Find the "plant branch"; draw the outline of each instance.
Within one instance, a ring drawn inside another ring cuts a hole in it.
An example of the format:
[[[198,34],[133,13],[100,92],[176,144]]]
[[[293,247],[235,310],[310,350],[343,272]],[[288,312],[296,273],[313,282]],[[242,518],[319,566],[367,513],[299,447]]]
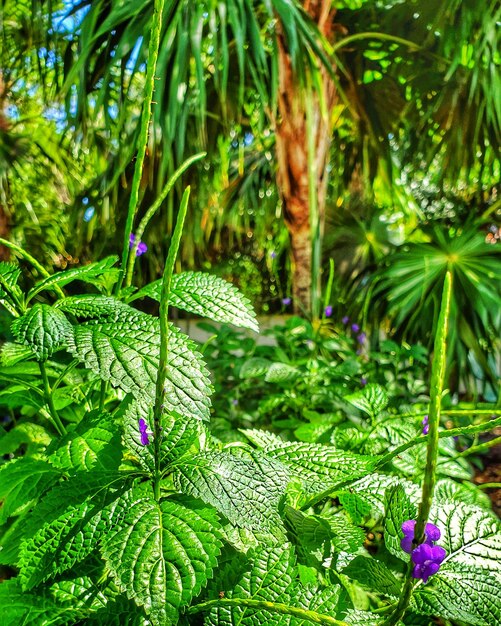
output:
[[[41,374],[45,393],[44,396],[49,409],[53,424],[56,429],[61,436],[66,434],[66,430],[64,426],[61,421],[53,401],[52,392],[50,386],[46,369],[44,362],[40,361],[39,364]]]
[[[220,598],[218,599],[206,601],[195,605],[188,608],[186,613],[191,614],[208,611],[216,607],[231,606],[240,607],[246,607],[258,610],[262,609],[273,613],[277,613],[285,615],[289,615],[318,624],[334,626],[349,626],[346,622],[338,620],[332,617],[309,610],[297,607],[293,607],[283,603],[270,602],[262,600],[258,600],[243,598]]]

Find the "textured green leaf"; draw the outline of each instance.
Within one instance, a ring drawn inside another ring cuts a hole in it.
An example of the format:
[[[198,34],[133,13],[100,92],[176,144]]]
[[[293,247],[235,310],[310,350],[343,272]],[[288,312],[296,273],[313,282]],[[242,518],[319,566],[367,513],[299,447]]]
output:
[[[86,611],[70,603],[64,604],[55,601],[47,594],[38,592],[30,593],[22,589],[18,578],[14,578],[0,583],[1,626],[63,626],[67,624],[74,624],[85,617]]]
[[[76,326],[68,344],[69,351],[104,380],[108,380],[114,385],[133,395],[154,398],[159,356],[160,331],[158,319],[131,309],[118,307],[112,311],[105,322],[93,321]],[[212,389],[206,368],[201,357],[196,350],[196,345],[175,327],[170,324],[169,337],[168,362],[165,401],[167,410],[196,419],[208,419],[210,403],[209,394]]]
[[[411,502],[400,483],[388,489],[385,494],[385,507],[384,536],[385,544],[389,552],[400,559],[408,561],[410,557],[401,549],[400,544],[403,534],[401,527],[404,522],[411,519],[416,519],[416,508]]]
[[[57,310],[46,304],[35,304],[24,316],[14,321],[11,327],[13,333],[17,340],[25,345],[29,346],[39,361],[44,361],[56,351],[65,345],[71,336],[72,332],[72,326],[61,311]]]
[[[387,489],[400,484],[409,498],[412,504],[416,505],[420,497],[420,487],[408,480],[394,476],[377,473],[371,473],[363,478],[354,482],[350,486],[350,492],[357,494],[360,498],[370,506],[371,512],[371,516],[375,519],[379,519],[384,516],[385,508],[385,494]]]
[[[0,514],[0,525],[10,516],[19,515],[32,506],[35,501],[42,497],[49,487],[55,483],[62,473],[46,461],[25,457],[21,457],[0,467],[0,499],[1,503]]]
[[[363,389],[355,393],[345,397],[344,399],[357,408],[367,414],[373,419],[377,418],[381,412],[385,409],[388,404],[389,399],[384,389],[380,386],[376,384],[370,383]]]
[[[116,415],[117,419],[122,419],[124,444],[139,460],[142,466],[150,471],[154,471],[154,445],[145,446],[141,444],[141,437],[139,429],[139,419],[144,419],[146,423],[151,442],[153,442],[153,402],[141,397],[137,398],[130,396],[121,402],[121,405]],[[162,411],[161,418],[162,435],[161,446],[161,462],[163,466],[167,466],[187,452],[196,441],[205,428],[200,421],[164,411]]]
[[[339,552],[341,551],[353,553],[363,546],[366,538],[364,531],[360,528],[352,523],[342,514],[332,516],[323,516],[328,523],[331,529],[333,543]]]
[[[469,482],[461,483],[448,478],[442,478],[437,481],[434,494],[434,498],[436,502],[457,501],[466,504],[471,504],[479,506],[489,511],[491,510],[491,502],[489,496],[475,485]]]
[[[0,284],[5,288],[12,291],[17,289],[17,293],[21,293],[19,288],[17,284],[21,274],[21,270],[18,264],[10,262],[2,261],[0,264]]]
[[[437,503],[433,509],[430,517],[441,531],[442,536],[438,542],[447,552],[445,563],[449,564],[450,562],[466,566],[470,565],[479,568],[484,568],[489,571],[501,574],[501,523],[495,515],[478,507],[457,502],[443,504]]]
[[[276,362],[271,364],[271,365],[266,372],[265,377],[265,382],[276,383],[281,383],[290,382],[296,380],[300,373],[296,368],[290,365],[283,363],[278,363]]]
[[[356,581],[362,586],[389,597],[398,598],[401,590],[401,584],[383,562],[379,561],[375,559],[362,556],[356,556],[342,571],[343,574]]]
[[[306,483],[310,483],[310,488],[324,490],[329,482],[357,477],[368,473],[373,466],[374,459],[335,449],[331,446],[298,442],[272,442],[264,448],[267,455],[278,460],[291,469],[292,474]]]
[[[283,497],[289,478],[287,470],[278,462],[268,459],[260,454],[250,458],[236,456],[228,452],[206,450],[184,461],[182,465],[177,467],[174,476],[175,485],[183,492],[199,498],[212,505],[233,524],[250,529],[268,529],[280,524],[278,509],[279,501]]]
[[[264,376],[273,363],[267,359],[259,357],[254,357],[247,360],[242,364],[239,375],[241,379],[246,379],[259,377]]]
[[[189,604],[192,598],[198,594],[212,575],[222,545],[217,517],[214,511],[196,504],[194,500],[167,499],[159,503],[153,499],[132,494],[130,498],[125,498],[121,501],[122,513],[121,523],[117,524],[105,540],[102,552],[108,567],[116,582],[128,596],[144,608],[154,626],[176,623],[179,609]]]
[[[499,600],[499,580],[488,572],[479,568],[470,567],[457,563],[450,563],[447,568],[443,568],[432,577],[433,585],[429,584],[419,589],[414,595],[414,600],[417,611],[421,613],[459,621],[474,626],[495,626],[501,624],[501,604]]]
[[[22,385],[16,385],[12,384],[0,393],[0,405],[12,409],[19,409],[27,406],[39,409],[45,405],[45,401],[41,391],[26,387]]]
[[[58,300],[54,306],[80,320],[105,320],[112,319],[121,312],[138,312],[121,301],[111,296],[95,295],[79,295]]]
[[[96,283],[98,278],[104,274],[114,274],[118,277],[118,268],[112,270],[112,266],[118,261],[118,256],[109,256],[99,261],[83,266],[56,273],[35,284],[28,294],[28,299],[32,299],[37,294],[43,290],[50,289],[57,285],[61,287],[74,281],[79,280],[85,282]]]
[[[258,327],[254,312],[249,300],[232,284],[216,276],[201,272],[185,272],[173,276],[169,301],[170,305],[195,314],[223,323],[230,323],[238,327],[248,328],[258,332]],[[160,302],[161,286],[161,279],[148,285],[135,294],[133,299],[147,296]]]
[[[9,367],[25,360],[32,356],[32,351],[26,346],[11,342],[6,342],[1,346],[0,359],[0,365],[3,367]]]
[[[288,534],[294,542],[300,561],[319,569],[326,559],[332,555],[332,532],[328,521],[319,516],[306,514],[287,505],[285,510],[287,522]]]
[[[53,446],[47,450],[51,463],[60,469],[78,471],[96,469],[113,471],[118,469],[122,458],[121,439],[120,431],[110,414],[95,411],[87,414],[74,428]]]
[[[104,509],[118,499],[126,487],[126,477],[116,473],[95,471],[91,474],[78,475],[53,489],[34,510],[27,523],[20,549],[18,565],[20,569],[19,577],[24,589],[30,589],[55,574],[68,570],[95,550],[98,538],[105,526],[101,523],[110,514]]]
[[[383,623],[384,618],[380,618],[376,617],[373,613],[367,611],[355,610],[348,610],[344,619],[351,626],[377,626]],[[401,622],[399,622],[399,626],[400,626]]]
[[[351,520],[353,524],[359,525],[371,514],[371,506],[358,494],[347,491],[341,491],[338,495],[339,501]]]
[[[31,454],[44,448],[49,445],[52,439],[51,436],[43,426],[28,422],[23,422],[18,424],[4,435],[0,440],[0,455],[15,453],[21,445],[26,445],[27,453]]]
[[[250,556],[250,561],[244,574],[232,590],[228,590],[225,596],[233,598],[248,598],[273,602],[289,603],[294,588],[293,584],[295,559],[294,553],[290,544],[283,544],[279,546],[262,546]],[[290,617],[281,615],[264,610],[240,606],[226,607],[222,606],[212,609],[206,620],[206,624],[213,626],[257,626],[265,624],[271,626],[282,626],[289,623]]]

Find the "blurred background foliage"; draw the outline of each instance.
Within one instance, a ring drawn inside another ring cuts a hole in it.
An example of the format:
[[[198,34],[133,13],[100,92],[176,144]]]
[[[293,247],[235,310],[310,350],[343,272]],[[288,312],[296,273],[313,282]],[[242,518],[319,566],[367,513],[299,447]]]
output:
[[[327,117],[331,133],[326,172],[327,183],[322,244],[322,268],[335,259],[335,274],[331,302],[337,320],[346,314],[363,319],[365,328],[380,327],[382,335],[429,347],[445,268],[454,268],[455,290],[450,383],[455,390],[461,381],[478,394],[478,380],[494,394],[498,384],[501,285],[500,234],[501,56],[499,42],[501,7],[495,0],[444,0],[438,4],[422,0],[349,0],[342,2],[283,0],[174,0],[165,9],[149,146],[141,188],[140,218],[184,159],[203,149],[208,156],[185,173],[144,236],[149,253],[139,258],[137,284],[155,279],[160,273],[182,189],[190,183],[193,199],[179,261],[184,268],[208,269],[238,284],[262,313],[289,310],[281,302],[295,291],[290,228],[286,228],[276,143],[280,130],[280,46],[284,46],[304,92],[311,81],[319,94],[318,114]],[[0,67],[0,235],[14,241],[55,269],[90,261],[119,250],[128,201],[142,99],[152,0],[1,0]],[[324,36],[312,5],[328,10],[333,22],[330,37]],[[321,72],[326,67],[336,95],[327,107]]]

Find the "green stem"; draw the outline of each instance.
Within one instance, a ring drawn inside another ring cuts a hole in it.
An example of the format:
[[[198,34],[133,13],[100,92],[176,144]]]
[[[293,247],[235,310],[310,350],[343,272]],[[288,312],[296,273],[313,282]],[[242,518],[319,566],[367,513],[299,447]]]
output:
[[[37,261],[37,260],[22,248],[13,243],[6,240],[0,237],[0,244],[5,246],[10,249],[16,252],[20,256],[34,267],[40,274],[46,278],[52,275]],[[65,294],[59,286],[55,285],[54,288],[60,297],[64,298]]]
[[[154,423],[154,450],[155,458],[154,489],[155,497],[159,500],[160,492],[161,471],[160,464],[161,428],[161,418],[163,407],[165,391],[165,381],[167,376],[168,358],[168,344],[169,334],[168,319],[169,301],[173,271],[179,247],[188,205],[188,201],[191,187],[187,187],[183,195],[177,218],[176,225],[173,233],[163,274],[160,303],[160,349],[159,364],[156,383],[155,401],[153,417]]]
[[[103,411],[106,397],[107,387],[107,381],[101,380],[100,388],[99,407],[99,412]]]
[[[45,394],[45,400],[49,408],[51,418],[54,426],[58,432],[60,436],[66,434],[66,430],[60,419],[54,404],[51,390],[46,369],[44,362],[39,362],[40,371],[42,377]]]
[[[419,546],[424,540],[424,530],[431,509],[436,481],[436,469],[438,454],[440,411],[441,413],[441,400],[445,377],[447,338],[450,305],[452,289],[452,276],[449,270],[445,278],[440,311],[434,345],[434,352],[430,390],[430,405],[428,415],[429,431],[427,435],[427,458],[421,500],[414,535],[414,544]],[[395,612],[384,622],[382,626],[394,626],[405,615],[411,599],[415,581],[412,577],[412,562],[408,568],[406,580]]]
[[[372,32],[364,32],[351,35],[335,43],[331,48],[331,52],[334,53],[355,41],[367,39],[375,39],[388,41],[412,48],[416,50],[420,50],[421,46],[412,41],[395,36],[384,33],[376,32]]]
[[[185,613],[192,614],[209,611],[213,608],[226,606],[231,607],[247,607],[256,610],[264,610],[285,615],[291,615],[295,617],[309,621],[313,623],[334,626],[349,626],[346,622],[338,620],[332,617],[309,610],[290,606],[286,604],[266,601],[243,598],[229,599],[221,598],[219,599],[206,601],[192,606],[187,609]]]
[[[138,208],[139,192],[149,133],[149,125],[151,117],[151,107],[155,81],[155,71],[158,58],[164,0],[155,0],[148,54],[147,71],[145,82],[145,95],[141,114],[137,153],[125,228],[122,255],[121,273],[116,286],[116,295],[121,291],[124,274],[128,264],[128,257],[130,253],[129,244],[134,218]]]
[[[445,409],[441,410],[441,415],[459,415],[457,416],[466,415],[492,415],[500,412],[494,408],[489,409],[453,409],[449,410]],[[397,418],[418,417],[422,417],[428,414],[424,409],[423,411],[409,413],[405,413],[392,416],[392,419]]]
[[[325,292],[324,300],[323,304],[324,308],[324,313],[326,308],[330,302],[333,282],[334,278],[334,259],[330,258],[329,261],[329,274]]]
[[[489,483],[482,483],[476,485],[480,489],[501,489],[501,483],[499,482],[493,482]]]
[[[151,206],[143,217],[138,226],[135,233],[135,241],[130,251],[128,259],[127,270],[125,280],[125,287],[131,286],[132,278],[138,248],[147,225],[158,209],[160,208],[168,194],[172,189],[174,185],[181,175],[195,162],[206,156],[207,152],[201,152],[187,159],[174,173],[170,178],[164,187],[160,195]]]
[[[478,445],[474,445],[460,453],[458,456],[463,457],[484,452],[488,450],[492,447],[496,445],[501,444],[501,437],[498,437],[491,440]]]

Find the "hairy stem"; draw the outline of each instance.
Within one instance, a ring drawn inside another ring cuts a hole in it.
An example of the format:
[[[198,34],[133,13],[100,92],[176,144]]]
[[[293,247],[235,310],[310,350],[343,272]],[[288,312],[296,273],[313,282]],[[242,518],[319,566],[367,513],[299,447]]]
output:
[[[447,338],[449,313],[452,289],[452,276],[449,270],[446,275],[443,290],[440,312],[435,339],[431,381],[429,416],[429,431],[427,435],[427,458],[422,492],[422,496],[415,528],[415,546],[421,544],[424,539],[424,530],[431,509],[436,481],[436,469],[438,453],[440,410],[441,412],[441,400],[445,375]],[[409,605],[411,599],[415,581],[412,577],[412,564],[410,562],[406,579],[398,605],[394,613],[384,622],[382,626],[395,626],[404,615]]]
[[[66,433],[66,429],[62,423],[55,407],[46,369],[44,362],[39,362],[39,365],[44,387],[44,394],[45,400],[49,408],[50,414],[53,424],[57,431],[61,436]]]
[[[221,599],[211,600],[194,605],[188,608],[186,612],[191,614],[208,611],[216,607],[231,606],[240,607],[247,607],[256,610],[262,609],[274,613],[289,615],[318,624],[334,626],[349,626],[346,622],[338,620],[332,617],[309,610],[297,607],[293,607],[283,603],[270,602],[262,600],[258,600],[243,598],[230,599],[220,598]]]
[[[128,257],[130,253],[129,244],[133,223],[138,207],[140,185],[148,141],[152,100],[154,88],[156,67],[159,51],[159,46],[162,23],[162,17],[164,5],[164,0],[155,0],[148,54],[147,69],[145,84],[145,95],[141,114],[137,153],[125,228],[122,255],[121,273],[116,286],[117,295],[122,287],[124,273],[128,263]]]
[[[160,208],[168,194],[172,189],[174,185],[181,175],[195,162],[206,156],[206,152],[201,152],[187,159],[174,173],[170,178],[158,197],[145,214],[135,232],[135,240],[130,252],[128,259],[127,270],[125,280],[125,287],[130,286],[132,279],[137,252],[141,240],[147,225],[158,209]]]
[[[154,441],[155,463],[154,492],[157,500],[160,496],[160,485],[161,477],[160,458],[161,436],[161,417],[163,409],[168,362],[168,346],[169,334],[168,319],[169,301],[173,271],[179,247],[188,205],[188,201],[191,187],[187,187],[183,195],[170,245],[168,254],[163,274],[160,303],[160,347],[159,366],[157,375],[154,411]]]
[[[493,446],[501,444],[501,437],[496,437],[496,438],[478,445],[474,445],[460,453],[458,456],[463,457],[484,452],[488,450]]]

